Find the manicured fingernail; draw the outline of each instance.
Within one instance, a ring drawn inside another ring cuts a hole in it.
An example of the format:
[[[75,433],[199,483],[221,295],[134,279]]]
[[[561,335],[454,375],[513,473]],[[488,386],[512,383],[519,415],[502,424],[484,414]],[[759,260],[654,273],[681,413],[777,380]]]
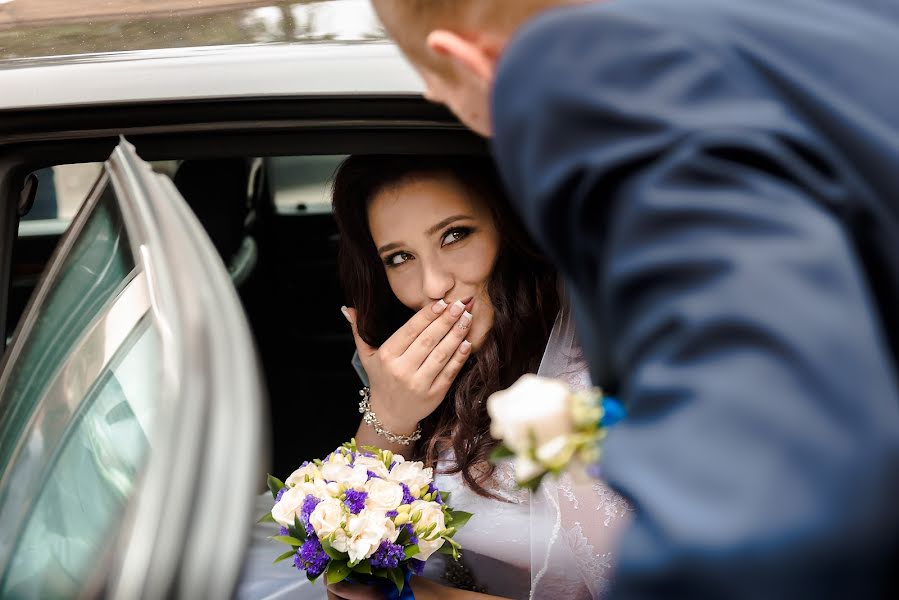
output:
[[[460,329],[467,329],[471,322],[472,318],[472,314],[467,311],[465,311],[460,319],[459,324]]]
[[[352,324],[352,321],[347,308],[346,306],[342,306],[340,310],[346,319],[346,320]]]
[[[465,304],[460,301],[456,301],[450,309],[450,315],[458,318],[465,310]]]
[[[442,299],[436,303],[432,306],[432,310],[435,314],[439,314],[443,312],[447,308],[448,304]]]
[[[462,353],[466,353],[469,352],[472,346],[472,343],[467,340],[465,340],[460,344],[460,349]]]

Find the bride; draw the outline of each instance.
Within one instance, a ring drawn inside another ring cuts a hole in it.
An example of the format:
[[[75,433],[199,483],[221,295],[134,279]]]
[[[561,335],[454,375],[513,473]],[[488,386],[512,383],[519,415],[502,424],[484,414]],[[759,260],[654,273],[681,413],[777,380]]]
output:
[[[353,307],[342,309],[352,328],[371,409],[359,425],[356,442],[391,450],[435,467],[437,487],[451,493],[452,507],[475,514],[454,538],[464,547],[459,565],[443,555],[433,554],[423,575],[411,579],[415,598],[602,598],[612,569],[612,549],[629,510],[625,502],[600,482],[577,483],[565,477],[544,483],[536,494],[517,489],[508,462],[492,467],[487,459],[497,442],[490,437],[486,400],[491,393],[506,388],[527,372],[563,378],[576,388],[589,387],[589,377],[574,338],[573,324],[560,293],[555,273],[539,253],[508,206],[491,162],[480,158],[356,156],[345,160],[335,175],[332,204],[340,235],[340,278]],[[343,583],[327,587],[328,598],[352,600],[377,597],[374,588]],[[304,585],[290,597],[322,597],[321,587]],[[239,595],[260,597],[243,584]]]

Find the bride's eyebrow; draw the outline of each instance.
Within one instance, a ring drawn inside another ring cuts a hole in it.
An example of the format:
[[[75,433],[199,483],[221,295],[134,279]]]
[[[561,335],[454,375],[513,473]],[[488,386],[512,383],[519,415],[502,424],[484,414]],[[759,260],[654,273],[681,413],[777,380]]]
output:
[[[436,233],[447,226],[457,221],[462,220],[472,220],[475,218],[468,215],[461,214],[455,215],[442,220],[431,227],[426,231],[426,235],[432,235]]]

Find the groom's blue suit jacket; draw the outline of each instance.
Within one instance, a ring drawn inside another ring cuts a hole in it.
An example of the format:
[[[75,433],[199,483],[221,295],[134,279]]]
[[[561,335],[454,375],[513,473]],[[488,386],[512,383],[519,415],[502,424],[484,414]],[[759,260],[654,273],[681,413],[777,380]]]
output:
[[[581,336],[596,382],[617,390],[630,415],[607,439],[602,467],[609,482],[631,500],[635,511],[619,552],[614,597],[854,598],[886,595],[899,539],[899,395],[897,391],[897,343],[899,328],[899,0],[612,0],[544,13],[517,33],[500,60],[493,100],[494,148],[504,179],[528,226],[568,281]]]

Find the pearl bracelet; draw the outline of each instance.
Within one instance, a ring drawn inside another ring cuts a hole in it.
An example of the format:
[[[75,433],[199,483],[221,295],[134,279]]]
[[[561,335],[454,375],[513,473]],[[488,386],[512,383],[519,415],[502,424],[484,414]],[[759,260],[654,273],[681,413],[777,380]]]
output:
[[[385,429],[380,422],[371,407],[370,401],[371,395],[371,391],[369,387],[363,387],[359,393],[362,398],[359,404],[359,412],[363,414],[363,421],[374,429],[377,434],[385,438],[392,443],[407,446],[420,439],[422,431],[419,424],[415,431],[409,436],[395,434]]]

